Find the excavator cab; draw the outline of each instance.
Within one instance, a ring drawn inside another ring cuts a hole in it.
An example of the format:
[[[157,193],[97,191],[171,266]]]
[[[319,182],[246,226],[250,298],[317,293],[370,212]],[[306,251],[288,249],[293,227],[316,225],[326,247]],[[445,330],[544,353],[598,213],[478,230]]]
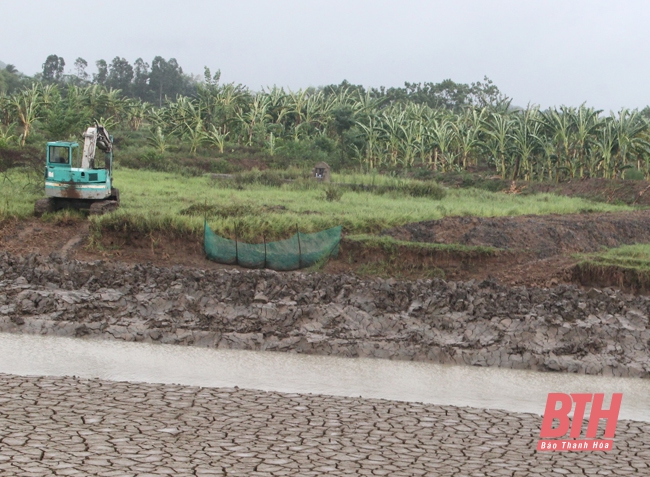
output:
[[[72,164],[73,152],[78,152],[78,144],[69,142],[48,142],[47,159],[47,163],[54,165],[68,165]]]
[[[35,215],[39,216],[44,213],[66,208],[89,210],[91,214],[102,214],[116,209],[119,205],[119,191],[113,187],[112,180],[113,150],[113,139],[100,124],[88,129],[84,135],[85,141],[83,151],[80,156],[78,143],[60,141],[47,143],[45,175],[45,191],[47,198],[37,201],[35,205]]]

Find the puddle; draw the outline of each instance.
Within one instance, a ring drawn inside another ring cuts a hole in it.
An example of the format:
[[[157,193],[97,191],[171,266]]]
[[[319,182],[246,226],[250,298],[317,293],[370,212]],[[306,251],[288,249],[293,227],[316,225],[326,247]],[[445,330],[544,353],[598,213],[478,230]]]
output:
[[[171,383],[209,387],[235,387],[272,391],[349,396],[497,409],[519,412],[543,413],[548,392],[585,393],[605,392],[609,396],[614,392],[624,393],[620,418],[650,422],[650,380],[514,370],[443,365],[430,363],[360,358],[344,358],[286,353],[222,350],[194,347],[0,333],[0,373],[23,375],[74,376],[120,381]]]

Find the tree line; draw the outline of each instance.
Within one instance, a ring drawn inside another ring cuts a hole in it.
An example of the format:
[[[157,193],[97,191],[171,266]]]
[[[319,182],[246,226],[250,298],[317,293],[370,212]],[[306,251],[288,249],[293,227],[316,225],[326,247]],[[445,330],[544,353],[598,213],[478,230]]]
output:
[[[49,55],[43,65],[42,73],[35,76],[35,80],[40,80],[48,84],[74,84],[78,86],[97,85],[119,90],[125,96],[155,103],[161,106],[164,98],[195,93],[197,79],[184,73],[182,68],[174,57],[167,60],[160,56],[156,56],[150,64],[141,58],[136,59],[133,64],[124,58],[117,56],[109,63],[103,59],[96,61],[97,72],[91,75],[87,72],[88,62],[80,57],[75,60],[73,73],[65,74],[65,59],[56,55]]]
[[[214,74],[206,67],[202,81],[189,76],[183,87],[183,71],[174,60],[131,64],[116,57],[110,65],[105,63],[92,78],[84,75],[87,64],[77,59],[75,81],[66,78],[63,60],[50,56],[44,65],[42,76],[11,92],[0,93],[0,145],[13,141],[26,145],[35,127],[57,139],[80,133],[90,121],[97,120],[112,128],[138,130],[146,127],[148,147],[162,155],[173,151],[217,156],[226,152],[229,145],[247,146],[271,156],[302,146],[326,152],[346,166],[360,166],[367,169],[426,168],[440,172],[490,168],[503,179],[554,180],[593,177],[617,178],[633,167],[650,179],[650,131],[647,108],[642,111],[625,109],[607,114],[586,105],[575,107],[563,106],[542,110],[534,105],[518,109],[489,79],[468,85],[449,80],[439,83],[406,83],[403,88],[366,88],[348,83],[294,91],[276,86],[255,92],[240,84],[221,83],[219,70]],[[172,96],[165,87],[189,88]]]

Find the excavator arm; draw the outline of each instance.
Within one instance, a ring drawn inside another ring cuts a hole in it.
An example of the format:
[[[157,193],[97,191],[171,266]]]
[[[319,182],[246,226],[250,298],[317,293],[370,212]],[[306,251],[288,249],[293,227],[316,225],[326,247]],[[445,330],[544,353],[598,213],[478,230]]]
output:
[[[95,127],[89,127],[84,134],[84,144],[81,167],[88,169],[95,169],[95,161],[96,149],[98,148],[104,152],[109,153],[111,152],[113,146],[108,133],[102,125],[97,124]]]

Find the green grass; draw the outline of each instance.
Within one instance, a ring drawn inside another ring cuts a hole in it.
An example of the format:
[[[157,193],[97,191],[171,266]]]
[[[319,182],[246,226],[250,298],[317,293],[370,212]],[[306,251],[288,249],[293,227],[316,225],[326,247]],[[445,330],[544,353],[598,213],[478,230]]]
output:
[[[650,292],[650,244],[634,244],[608,249],[594,253],[577,255],[581,260],[572,270],[573,278],[580,283],[601,286],[613,286],[635,292]]]
[[[44,198],[44,185],[42,180],[29,180],[25,174],[14,170],[4,175],[0,173],[0,219],[11,217],[18,218],[24,218],[33,215],[34,207],[34,203],[39,199]]]
[[[488,246],[471,246],[460,244],[446,244],[404,241],[396,239],[390,236],[381,236],[366,234],[359,234],[357,235],[349,235],[344,239],[351,242],[357,242],[362,244],[366,247],[376,247],[388,252],[395,252],[401,249],[406,249],[418,252],[442,252],[458,254],[491,256],[500,252],[502,250]]]
[[[302,232],[313,232],[341,224],[345,234],[372,234],[387,228],[418,221],[439,219],[448,216],[499,216],[529,214],[558,214],[631,210],[630,207],[596,203],[581,199],[544,194],[524,196],[490,192],[476,189],[450,189],[442,199],[437,200],[426,197],[414,197],[396,192],[381,194],[344,190],[339,200],[325,201],[325,185],[308,180],[299,180],[293,183],[271,186],[257,183],[241,184],[211,180],[209,176],[187,177],[172,173],[124,169],[115,170],[115,184],[121,191],[122,206],[116,213],[90,219],[95,230],[117,230],[146,233],[157,230],[180,234],[201,234],[203,229],[203,207],[216,212],[210,214],[209,222],[215,233],[231,237],[237,224],[240,239],[253,241],[260,239],[264,233],[269,241],[293,234],[297,225]],[[0,216],[26,217],[32,214],[34,201],[43,196],[41,183],[29,184],[22,172],[14,170],[8,176],[8,180],[0,183]],[[366,179],[390,182],[392,178],[374,179],[370,176]],[[363,177],[350,177],[344,179],[361,181]],[[199,215],[183,215],[193,211]]]
[[[611,266],[628,269],[631,269],[642,272],[650,272],[650,244],[635,244],[613,248],[590,254],[582,254],[577,256],[581,258],[582,265],[587,264],[604,267]]]
[[[460,244],[445,244],[414,242],[399,240],[389,236],[380,236],[367,234],[347,235],[343,243],[343,260],[347,260],[351,266],[361,258],[361,263],[355,270],[360,276],[376,276],[402,278],[412,277],[429,278],[445,278],[444,270],[437,266],[437,257],[448,254],[457,259],[474,259],[494,256],[502,251],[493,247],[485,246],[468,246]]]

